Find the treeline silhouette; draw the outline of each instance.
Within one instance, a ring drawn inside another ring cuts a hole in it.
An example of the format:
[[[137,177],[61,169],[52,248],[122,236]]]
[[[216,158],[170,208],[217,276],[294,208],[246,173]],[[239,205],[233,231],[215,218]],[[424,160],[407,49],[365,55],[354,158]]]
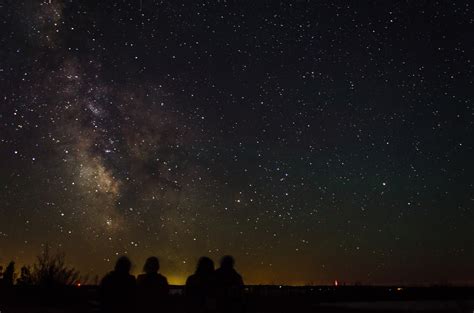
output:
[[[25,265],[21,267],[19,277],[15,270],[15,264],[12,260],[6,267],[4,271],[2,266],[0,266],[0,287],[4,287],[13,286],[15,282],[19,286],[32,286],[32,285],[44,287],[66,286],[78,284],[81,281],[87,281],[89,277],[81,277],[79,271],[72,267],[69,267],[65,262],[65,254],[61,253],[51,254],[48,247],[46,245],[42,252],[38,255],[34,264],[32,265]]]

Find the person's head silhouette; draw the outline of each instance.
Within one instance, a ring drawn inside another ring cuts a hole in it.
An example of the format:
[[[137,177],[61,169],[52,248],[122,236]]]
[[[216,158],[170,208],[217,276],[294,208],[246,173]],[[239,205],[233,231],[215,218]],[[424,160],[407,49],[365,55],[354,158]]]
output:
[[[222,269],[232,269],[234,267],[235,261],[233,257],[229,255],[225,255],[227,256],[223,256],[221,260],[220,265]]]
[[[160,267],[159,261],[157,257],[152,256],[147,259],[144,265],[143,270],[145,273],[149,274],[153,273],[157,273]]]
[[[214,263],[210,258],[206,257],[201,257],[198,262],[196,270],[196,274],[209,274],[213,272],[214,270]]]
[[[115,271],[119,273],[124,273],[128,274],[130,271],[131,267],[131,263],[130,259],[126,256],[121,256],[116,262],[115,267]]]

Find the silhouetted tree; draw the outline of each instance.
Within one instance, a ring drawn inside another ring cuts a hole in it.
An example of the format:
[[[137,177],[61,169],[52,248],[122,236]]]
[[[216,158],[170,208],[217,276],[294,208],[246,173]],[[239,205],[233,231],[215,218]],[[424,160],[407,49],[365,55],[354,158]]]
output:
[[[58,253],[50,256],[49,249],[46,245],[43,252],[37,256],[37,260],[33,267],[33,271],[32,276],[34,285],[47,286],[74,285],[79,282],[80,273],[74,267],[68,267],[65,263],[65,255],[62,253]]]
[[[99,275],[96,274],[93,279],[92,282],[93,285],[98,285],[99,283]]]
[[[3,274],[3,285],[6,286],[12,286],[14,282],[15,276],[15,263],[12,261],[11,261],[6,268]]]
[[[23,266],[20,271],[20,276],[17,281],[17,284],[20,285],[25,286],[32,285],[33,283],[33,277],[32,275],[30,266]]]

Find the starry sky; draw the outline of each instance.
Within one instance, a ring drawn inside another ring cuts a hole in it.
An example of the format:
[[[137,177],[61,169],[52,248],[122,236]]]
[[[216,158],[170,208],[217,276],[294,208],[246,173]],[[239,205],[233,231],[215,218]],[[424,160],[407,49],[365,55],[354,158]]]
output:
[[[183,283],[199,256],[208,255],[216,261],[224,254],[233,254],[247,284],[331,284],[334,280],[375,284],[400,283],[472,283],[474,258],[474,141],[472,5],[469,1],[179,1],[129,0],[125,1],[9,0],[1,2],[0,78],[0,264],[15,260],[19,265],[32,262],[45,244],[66,254],[67,260],[84,273],[104,275],[119,255],[129,254],[137,274],[147,256],[157,254],[171,283]]]

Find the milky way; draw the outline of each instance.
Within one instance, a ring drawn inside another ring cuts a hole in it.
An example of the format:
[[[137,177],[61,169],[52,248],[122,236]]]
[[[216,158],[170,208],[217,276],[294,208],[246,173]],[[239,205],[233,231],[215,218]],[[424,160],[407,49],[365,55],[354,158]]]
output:
[[[338,281],[374,283],[472,282],[473,246],[473,170],[472,41],[467,30],[473,24],[470,2],[329,4],[301,1],[284,3],[184,2],[132,1],[93,3],[53,0],[49,1],[18,1],[2,4],[0,142],[0,265],[12,259],[21,264],[30,263],[45,244],[66,253],[67,259],[84,273],[103,275],[119,255],[131,255],[136,274],[147,256],[156,255],[161,258],[163,272],[174,283],[180,283],[192,272],[198,257],[207,254],[216,260],[224,254],[234,254],[246,282],[304,284]]]

